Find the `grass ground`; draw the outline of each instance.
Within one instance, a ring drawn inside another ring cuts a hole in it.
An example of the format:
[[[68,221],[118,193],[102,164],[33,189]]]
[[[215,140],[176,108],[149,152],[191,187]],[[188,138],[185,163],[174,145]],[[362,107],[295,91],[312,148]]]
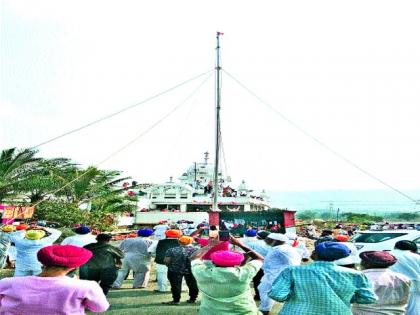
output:
[[[180,305],[176,306],[171,306],[163,305],[162,302],[171,301],[172,299],[170,292],[166,293],[157,293],[152,291],[157,288],[157,282],[150,282],[148,289],[131,289],[132,285],[132,280],[126,280],[121,289],[115,290],[111,290],[108,296],[111,306],[107,312],[100,314],[119,315],[132,315],[136,314],[147,315],[196,315],[198,312],[199,302],[196,304],[187,304],[185,301],[189,298],[187,291],[183,291]],[[0,278],[12,276],[13,272],[12,270],[0,270]],[[272,314],[277,314],[281,305],[276,304],[271,313]],[[153,272],[150,279],[155,279],[155,275]],[[185,284],[183,286],[184,290],[188,290]]]

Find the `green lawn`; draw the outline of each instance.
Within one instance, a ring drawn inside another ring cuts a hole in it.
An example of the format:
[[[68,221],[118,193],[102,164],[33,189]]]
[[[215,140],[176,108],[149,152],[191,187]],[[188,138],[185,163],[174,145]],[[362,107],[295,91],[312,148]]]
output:
[[[106,312],[101,314],[119,314],[123,315],[128,314],[155,315],[194,315],[198,313],[199,302],[196,304],[188,304],[184,302],[189,298],[187,291],[183,292],[180,305],[176,306],[169,306],[163,305],[160,303],[173,300],[170,293],[157,293],[152,291],[157,288],[157,282],[151,281],[147,289],[131,289],[132,285],[132,280],[126,280],[123,285],[123,289],[111,290],[108,296],[109,301],[111,305],[110,309]],[[13,272],[12,270],[0,270],[0,278],[12,276]],[[277,314],[280,307],[277,303],[270,314]],[[155,279],[155,275],[152,271],[151,279]],[[185,284],[183,286],[184,290],[188,290]]]
[[[187,292],[183,292],[180,305],[176,306],[169,306],[163,305],[160,303],[173,300],[170,293],[157,293],[152,291],[157,288],[157,282],[150,282],[148,289],[130,289],[132,280],[126,280],[123,285],[123,289],[113,290],[109,292],[109,299],[111,306],[109,310],[102,314],[121,314],[164,315],[170,315],[174,314],[184,315],[197,314],[197,310],[199,306],[199,303],[193,305],[185,303],[185,302],[189,297]],[[152,279],[156,276],[152,275]]]

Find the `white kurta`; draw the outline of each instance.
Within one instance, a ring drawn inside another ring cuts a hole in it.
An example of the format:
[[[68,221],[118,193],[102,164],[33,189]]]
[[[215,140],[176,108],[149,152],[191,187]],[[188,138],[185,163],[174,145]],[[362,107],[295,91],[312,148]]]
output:
[[[260,311],[270,311],[274,304],[274,302],[268,295],[271,289],[273,283],[282,271],[289,266],[300,265],[301,263],[302,257],[296,248],[294,248],[288,244],[276,246],[270,250],[264,260],[262,268],[264,272],[264,276],[262,277],[260,285],[258,287],[261,302],[259,307]]]
[[[49,228],[44,229],[50,233],[49,237],[45,237],[38,240],[34,240],[24,239],[25,231],[13,232],[9,234],[10,240],[15,243],[16,250],[17,254],[16,257],[16,261],[15,276],[38,275],[41,271],[42,264],[37,260],[37,253],[41,248],[52,245],[61,235],[61,231],[55,229]]]
[[[363,272],[372,284],[375,292],[378,298],[377,302],[373,304],[353,304],[352,309],[353,315],[404,315],[406,311],[409,295],[411,282],[407,277],[400,273],[394,272],[386,268],[378,269],[371,269],[363,270]]]
[[[122,261],[122,268],[118,271],[118,275],[113,285],[113,287],[119,288],[130,270],[133,270],[134,274],[133,288],[147,287],[149,281],[149,277],[151,265],[151,256],[148,251],[149,246],[153,243],[151,240],[140,238],[142,237],[132,238],[126,239],[120,244],[119,248],[123,251],[125,255]]]
[[[61,243],[61,245],[72,245],[80,247],[84,247],[86,245],[97,242],[96,237],[90,233],[86,234],[78,234],[71,236],[65,238]]]
[[[420,315],[420,255],[406,250],[400,250],[396,249],[390,252],[397,258],[397,263],[390,267],[391,271],[398,272],[406,276],[412,282],[411,287],[409,300],[407,310],[407,315]]]

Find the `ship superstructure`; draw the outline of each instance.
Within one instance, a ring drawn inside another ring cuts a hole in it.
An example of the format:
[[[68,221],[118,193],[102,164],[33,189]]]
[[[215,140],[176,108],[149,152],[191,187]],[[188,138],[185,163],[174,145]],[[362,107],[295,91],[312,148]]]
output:
[[[153,185],[146,190],[146,195],[143,199],[143,204],[148,210],[190,212],[213,211],[212,206],[212,202],[214,195],[214,165],[208,162],[208,154],[206,151],[204,161],[200,163],[194,163],[179,177],[178,181],[174,181],[172,177],[168,182],[160,184]],[[230,179],[223,176],[222,172],[218,173],[218,209],[215,211],[263,211],[269,208],[269,199],[264,190],[258,194],[248,188],[244,180],[235,188],[231,186]]]

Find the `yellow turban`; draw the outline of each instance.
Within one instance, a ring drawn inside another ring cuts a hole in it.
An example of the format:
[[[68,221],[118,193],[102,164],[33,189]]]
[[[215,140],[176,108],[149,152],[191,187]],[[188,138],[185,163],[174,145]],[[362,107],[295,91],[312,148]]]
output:
[[[28,230],[25,235],[25,238],[31,240],[38,240],[44,237],[45,235],[45,231],[41,230]]]
[[[182,245],[189,245],[193,242],[193,238],[189,236],[181,236],[178,240],[178,242]]]
[[[13,225],[6,225],[2,226],[2,231],[5,232],[13,232],[15,230],[15,226]]]

